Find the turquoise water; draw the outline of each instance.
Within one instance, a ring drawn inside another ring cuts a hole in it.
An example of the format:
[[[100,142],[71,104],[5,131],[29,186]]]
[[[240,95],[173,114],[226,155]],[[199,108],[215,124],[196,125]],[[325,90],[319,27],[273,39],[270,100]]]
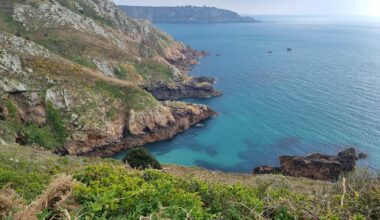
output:
[[[203,128],[193,128],[169,141],[152,144],[146,147],[162,162],[235,172],[249,172],[257,165],[278,165],[277,157],[286,154],[302,155],[313,152],[334,153],[349,146],[353,146],[371,156],[360,164],[376,170],[380,169],[380,24],[375,20],[334,20],[326,18],[288,18],[262,17],[263,23],[253,24],[181,25],[171,25],[163,24],[158,26],[173,36],[197,49],[210,51],[211,55],[203,59],[190,74],[212,76],[218,79],[216,88],[224,92],[224,96],[208,100],[185,100],[209,105],[219,113],[218,117],[208,120]],[[287,47],[293,48],[292,52],[286,52]],[[223,56],[215,56],[217,52]]]

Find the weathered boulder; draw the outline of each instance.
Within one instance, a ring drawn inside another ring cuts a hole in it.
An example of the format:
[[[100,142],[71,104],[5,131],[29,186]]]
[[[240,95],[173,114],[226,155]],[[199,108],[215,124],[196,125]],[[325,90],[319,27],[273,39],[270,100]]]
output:
[[[279,158],[281,166],[282,174],[297,177],[305,177],[314,179],[327,180],[333,180],[338,178],[341,173],[351,171],[355,168],[356,162],[358,159],[354,148],[350,148],[340,152],[336,156],[324,155],[319,153],[310,155],[305,157],[295,156],[282,156]]]

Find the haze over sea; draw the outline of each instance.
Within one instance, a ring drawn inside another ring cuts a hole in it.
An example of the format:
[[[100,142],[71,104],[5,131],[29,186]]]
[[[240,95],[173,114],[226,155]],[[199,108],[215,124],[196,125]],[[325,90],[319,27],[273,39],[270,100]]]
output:
[[[278,165],[278,157],[282,155],[303,155],[315,152],[334,154],[347,147],[352,146],[363,152],[369,154],[369,158],[360,162],[362,166],[368,166],[375,170],[380,170],[380,20],[372,18],[276,17],[258,17],[263,23],[245,24],[177,25],[167,24],[157,24],[160,28],[172,35],[176,39],[182,41],[196,49],[210,51],[210,56],[203,58],[190,74],[198,76],[203,75],[216,77],[218,81],[215,87],[225,93],[222,97],[206,100],[190,100],[211,106],[219,115],[205,123],[203,128],[193,128],[169,141],[152,144],[147,147],[161,162],[202,167],[224,171],[249,172],[257,165]],[[292,48],[293,52],[287,52],[287,48]]]

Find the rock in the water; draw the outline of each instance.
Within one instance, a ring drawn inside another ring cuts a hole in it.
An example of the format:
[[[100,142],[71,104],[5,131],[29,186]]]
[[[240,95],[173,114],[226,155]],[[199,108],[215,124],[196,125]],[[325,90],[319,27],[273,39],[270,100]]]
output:
[[[336,156],[325,155],[321,154],[313,154],[305,157],[295,156],[283,156],[279,158],[281,165],[282,174],[297,177],[305,177],[314,179],[327,180],[334,180],[338,178],[341,173],[351,171],[355,168],[357,157],[356,153],[354,148],[350,148],[338,153]]]
[[[292,48],[287,48],[287,52],[291,52],[292,50]]]
[[[212,84],[214,84],[215,80],[214,78],[206,77],[193,77],[186,80],[178,82],[173,82],[168,84],[160,83],[150,86],[145,86],[144,89],[151,93],[156,99],[161,100],[176,100],[184,98],[209,98],[219,96],[222,94],[213,88]]]
[[[367,154],[363,153],[359,153],[358,156],[359,161],[361,159],[365,159],[369,156]]]
[[[281,169],[277,167],[267,166],[258,166],[260,167],[256,167],[253,171],[253,174],[276,174],[281,173]]]

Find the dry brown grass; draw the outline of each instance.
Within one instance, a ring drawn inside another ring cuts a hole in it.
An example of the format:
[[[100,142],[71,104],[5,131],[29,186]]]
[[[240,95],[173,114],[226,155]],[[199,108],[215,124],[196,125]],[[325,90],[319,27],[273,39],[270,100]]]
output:
[[[46,209],[53,211],[57,211],[62,203],[66,201],[66,200],[71,194],[72,189],[74,182],[71,176],[64,175],[60,175],[55,179],[54,179],[41,196],[37,198],[34,202],[18,213],[14,216],[14,220],[32,220],[37,219],[36,215]]]
[[[24,206],[22,198],[20,198],[14,190],[9,188],[5,188],[5,189],[0,190],[0,219],[6,218],[6,216],[12,216],[14,211]]]

